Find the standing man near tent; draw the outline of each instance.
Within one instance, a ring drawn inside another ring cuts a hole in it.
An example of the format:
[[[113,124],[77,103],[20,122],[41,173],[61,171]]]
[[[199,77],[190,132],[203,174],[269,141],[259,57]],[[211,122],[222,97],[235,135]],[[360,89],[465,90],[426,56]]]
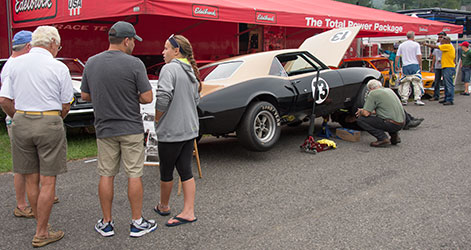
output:
[[[155,230],[157,226],[154,220],[146,220],[142,215],[143,190],[142,179],[144,163],[144,129],[140,111],[140,103],[145,104],[152,102],[152,90],[147,76],[145,67],[141,60],[131,55],[135,45],[135,41],[143,41],[136,33],[132,24],[120,20],[110,28],[108,35],[109,49],[90,58],[87,62],[84,70],[81,87],[83,99],[93,103],[98,154],[98,173],[100,177],[98,190],[103,216],[94,227],[96,231],[105,237],[114,236],[114,223],[112,219],[112,204],[114,193],[114,179],[122,164],[128,177],[128,198],[131,206],[132,218],[130,230],[130,237],[139,237]]]
[[[61,40],[57,28],[50,26],[39,26],[33,33],[31,42],[32,48],[30,52],[15,59],[10,66],[9,74],[1,89],[0,94],[3,98],[2,106],[13,119],[11,130],[12,134],[12,148],[13,172],[24,174],[26,179],[26,192],[37,222],[36,231],[31,244],[35,247],[41,247],[61,239],[64,235],[63,231],[52,231],[48,224],[54,199],[56,183],[56,176],[67,171],[66,164],[67,143],[63,123],[63,119],[70,110],[70,103],[73,99],[73,89],[71,77],[67,66],[55,59],[61,48]]]
[[[445,105],[454,105],[454,84],[453,82],[455,74],[455,49],[451,44],[451,40],[449,36],[444,36],[442,40],[441,45],[423,44],[426,46],[432,48],[439,49],[442,53],[442,59],[441,61],[442,65],[442,69],[445,86],[445,99],[439,102]]]
[[[5,64],[1,72],[0,83],[7,80],[6,79],[9,73],[10,64],[18,57],[27,53],[30,51],[31,47],[30,43],[32,38],[32,32],[23,30],[14,35],[12,43],[12,54]],[[17,217],[21,217],[30,218],[34,217],[32,209],[26,201],[25,186],[25,175],[18,173],[14,173],[14,185],[15,189],[17,206],[14,210],[14,215]],[[12,122],[11,117],[7,114],[5,121],[8,133],[11,142],[11,126]]]
[[[395,61],[396,65],[396,71],[399,71],[398,63],[400,58],[402,58],[402,69],[403,77],[401,80],[401,85],[399,88],[399,92],[401,96],[403,105],[407,105],[410,93],[410,84],[412,84],[414,92],[414,96],[415,104],[421,106],[426,105],[421,101],[422,91],[422,78],[421,74],[422,66],[422,57],[419,43],[414,42],[415,34],[412,30],[407,33],[407,41],[399,45]]]
[[[438,101],[440,97],[440,88],[442,84],[442,77],[443,75],[441,61],[442,52],[438,49],[434,49],[432,53],[432,58],[431,71],[435,73],[435,77],[433,87],[434,85],[434,93],[433,97],[428,100],[430,101]],[[441,31],[442,32],[438,33],[437,45],[440,45],[443,38],[446,34],[445,32]]]
[[[461,93],[461,95],[469,96],[470,95],[469,90],[469,86],[471,75],[471,51],[469,48],[469,42],[465,41],[459,45],[461,46],[463,52],[462,53],[461,58],[462,58],[461,62],[461,66],[464,82],[464,92]]]

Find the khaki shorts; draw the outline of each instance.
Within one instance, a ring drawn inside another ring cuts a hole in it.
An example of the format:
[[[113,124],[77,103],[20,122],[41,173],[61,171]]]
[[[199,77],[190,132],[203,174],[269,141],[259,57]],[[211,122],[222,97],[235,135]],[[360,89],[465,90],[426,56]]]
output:
[[[51,116],[49,115],[29,115],[16,113],[13,119],[10,132],[12,149],[13,167],[13,172],[21,174],[27,174],[38,173],[44,176],[55,176],[59,174],[67,172],[66,164],[67,150],[67,142],[62,118],[58,115]]]
[[[105,138],[97,139],[98,157],[98,174],[101,176],[116,176],[119,172],[120,164],[122,164],[129,178],[141,177],[143,175],[144,157],[144,134],[139,134],[127,135]]]

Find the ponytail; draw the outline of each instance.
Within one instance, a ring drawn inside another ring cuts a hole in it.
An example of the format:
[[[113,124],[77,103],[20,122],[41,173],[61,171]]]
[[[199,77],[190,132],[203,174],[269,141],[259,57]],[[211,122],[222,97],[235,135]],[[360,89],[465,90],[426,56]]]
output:
[[[199,70],[195,61],[192,47],[188,39],[181,35],[175,35],[174,37],[177,41],[179,45],[180,51],[180,52],[190,63],[192,67],[195,76],[199,84],[198,88],[198,92],[201,92],[202,88],[202,82],[201,82]]]

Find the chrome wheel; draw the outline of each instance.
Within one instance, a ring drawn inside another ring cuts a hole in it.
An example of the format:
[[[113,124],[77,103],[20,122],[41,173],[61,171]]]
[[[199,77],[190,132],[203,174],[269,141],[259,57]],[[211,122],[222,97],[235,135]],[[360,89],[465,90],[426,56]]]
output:
[[[275,118],[271,112],[264,110],[257,114],[257,115],[254,120],[254,130],[253,130],[257,139],[261,141],[262,143],[266,143],[272,140],[275,134],[276,128],[276,122]]]

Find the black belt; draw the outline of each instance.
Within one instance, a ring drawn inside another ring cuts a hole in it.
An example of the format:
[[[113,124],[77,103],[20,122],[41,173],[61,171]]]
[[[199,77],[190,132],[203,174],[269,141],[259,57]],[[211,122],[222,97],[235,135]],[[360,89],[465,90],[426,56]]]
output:
[[[400,123],[390,119],[385,119],[385,121],[386,121],[399,126],[403,126],[404,122]]]

